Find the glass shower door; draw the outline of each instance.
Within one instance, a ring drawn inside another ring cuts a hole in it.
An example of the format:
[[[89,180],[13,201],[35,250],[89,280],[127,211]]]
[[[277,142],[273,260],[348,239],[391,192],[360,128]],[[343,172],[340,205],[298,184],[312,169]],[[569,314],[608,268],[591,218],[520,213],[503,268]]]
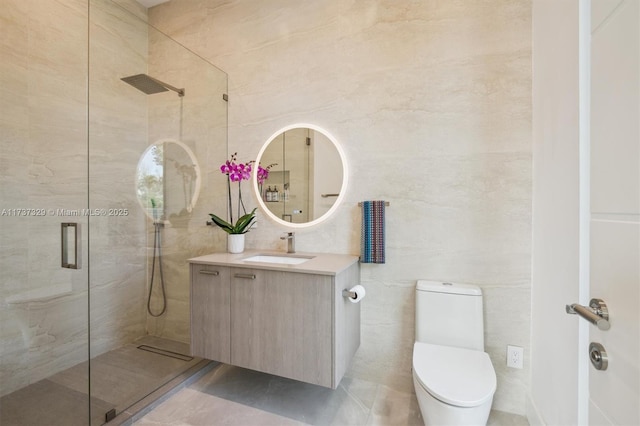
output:
[[[219,174],[218,167],[227,157],[226,74],[147,24],[147,10],[132,0],[4,0],[0,12],[2,42],[0,46],[0,336],[0,425],[100,425],[121,414],[163,385],[207,363],[190,357],[189,296],[188,261],[192,257],[226,248],[225,234],[205,225],[209,213],[224,206],[225,179],[207,178]],[[123,79],[141,74],[160,85],[158,90],[138,87]],[[149,164],[159,174],[147,173],[144,164]]]
[[[88,225],[87,134],[87,30],[88,2],[65,0],[46,2],[35,0],[6,0],[0,9],[2,40],[0,55],[0,216],[0,365],[0,424],[49,424],[86,425],[89,420],[88,349],[88,274],[86,249]]]

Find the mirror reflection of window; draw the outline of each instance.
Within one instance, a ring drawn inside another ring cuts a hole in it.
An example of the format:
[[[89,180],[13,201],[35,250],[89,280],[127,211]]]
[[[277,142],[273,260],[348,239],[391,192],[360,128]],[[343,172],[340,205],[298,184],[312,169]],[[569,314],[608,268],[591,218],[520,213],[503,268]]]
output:
[[[147,216],[156,220],[162,220],[164,207],[164,165],[163,144],[151,145],[142,156],[138,166],[136,183],[137,197]]]
[[[185,209],[189,214],[193,209],[194,202],[193,197],[195,189],[196,180],[198,176],[196,169],[197,165],[192,161],[187,151],[179,145],[174,143],[164,143],[164,204],[167,212],[179,212]]]
[[[169,220],[173,217],[186,215],[190,214],[197,200],[200,189],[200,170],[194,155],[186,145],[178,141],[168,139],[159,141],[148,147],[142,155],[139,161],[136,176],[136,190],[138,201],[148,217],[155,221]]]

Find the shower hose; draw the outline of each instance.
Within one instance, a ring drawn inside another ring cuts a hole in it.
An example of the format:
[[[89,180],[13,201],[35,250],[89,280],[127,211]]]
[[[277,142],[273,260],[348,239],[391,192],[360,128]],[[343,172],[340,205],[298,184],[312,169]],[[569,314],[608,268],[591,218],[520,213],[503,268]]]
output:
[[[154,245],[152,267],[151,271],[149,291],[147,303],[147,309],[149,314],[154,317],[159,317],[165,313],[167,306],[164,277],[163,278],[162,256],[161,229],[165,224],[156,221],[154,224]],[[158,313],[154,313],[151,308],[151,298],[153,290],[155,270],[156,258],[158,259],[158,266],[160,278],[162,301],[162,310]]]

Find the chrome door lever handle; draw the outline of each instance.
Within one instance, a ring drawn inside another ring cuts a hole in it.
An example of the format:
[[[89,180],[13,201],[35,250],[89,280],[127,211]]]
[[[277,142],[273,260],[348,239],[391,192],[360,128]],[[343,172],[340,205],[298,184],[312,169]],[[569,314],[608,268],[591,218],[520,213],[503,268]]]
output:
[[[576,314],[595,325],[601,330],[609,330],[610,328],[608,309],[606,303],[601,299],[593,298],[590,302],[589,306],[586,307],[576,303],[570,305],[566,305],[566,312],[569,314]]]

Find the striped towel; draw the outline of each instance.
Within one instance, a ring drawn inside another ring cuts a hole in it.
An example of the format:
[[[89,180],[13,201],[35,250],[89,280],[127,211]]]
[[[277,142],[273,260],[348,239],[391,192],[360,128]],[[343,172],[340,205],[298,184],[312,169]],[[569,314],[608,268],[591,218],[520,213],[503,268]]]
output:
[[[361,250],[360,263],[374,263],[385,264],[385,201],[362,201]]]

